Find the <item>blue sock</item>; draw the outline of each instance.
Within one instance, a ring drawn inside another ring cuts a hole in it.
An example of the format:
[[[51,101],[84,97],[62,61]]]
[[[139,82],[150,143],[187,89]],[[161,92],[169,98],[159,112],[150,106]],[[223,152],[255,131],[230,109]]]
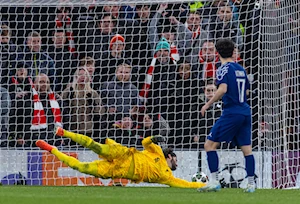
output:
[[[219,161],[218,156],[216,151],[209,151],[208,153],[207,151],[207,156],[208,166],[210,171],[212,175],[212,180],[214,181],[218,181],[218,171]]]
[[[254,156],[252,155],[247,155],[249,156],[245,156],[246,169],[248,180],[248,184],[253,185],[254,185],[254,181],[255,167],[255,163]]]

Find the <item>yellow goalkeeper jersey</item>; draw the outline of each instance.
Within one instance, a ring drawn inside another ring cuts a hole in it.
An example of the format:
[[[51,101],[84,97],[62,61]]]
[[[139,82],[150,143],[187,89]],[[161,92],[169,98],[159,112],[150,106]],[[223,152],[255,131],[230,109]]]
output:
[[[191,188],[199,188],[205,186],[206,184],[198,182],[189,182],[185,180],[177,178],[173,176],[172,171],[169,167],[162,151],[161,147],[155,144],[151,141],[150,137],[143,139],[142,144],[145,150],[139,151],[134,148],[130,148],[128,153],[126,155],[127,159],[123,158],[118,161],[118,159],[114,160],[115,167],[112,173],[115,177],[122,176],[133,181],[137,183],[142,182],[156,183],[168,185],[172,187]],[[106,141],[106,144],[110,144],[115,143],[113,140]],[[128,168],[119,168],[119,167],[124,165],[129,167]],[[122,171],[125,169],[127,169],[127,172]]]

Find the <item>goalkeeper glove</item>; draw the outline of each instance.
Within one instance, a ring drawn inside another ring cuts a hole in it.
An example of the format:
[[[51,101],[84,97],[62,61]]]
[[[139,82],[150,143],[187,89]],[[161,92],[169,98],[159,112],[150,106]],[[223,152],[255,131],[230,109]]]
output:
[[[156,136],[151,136],[151,141],[156,144],[160,142],[164,142],[167,140],[165,138],[160,135],[154,135]]]

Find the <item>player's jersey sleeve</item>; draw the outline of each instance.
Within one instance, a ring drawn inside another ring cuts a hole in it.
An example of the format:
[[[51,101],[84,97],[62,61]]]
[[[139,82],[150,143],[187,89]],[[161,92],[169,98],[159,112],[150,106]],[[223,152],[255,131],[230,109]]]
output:
[[[228,68],[229,68],[227,64],[226,64],[222,66],[217,69],[216,74],[216,85],[219,86],[220,84],[224,84],[223,83],[228,85],[228,70],[229,72]]]
[[[145,150],[146,150],[153,153],[157,153],[161,155],[163,155],[163,153],[161,147],[157,145],[152,142],[150,137],[146,137],[148,138],[143,139],[142,144]]]
[[[191,182],[181,179],[177,178],[173,176],[171,177],[166,181],[161,184],[165,184],[170,186],[170,187],[187,188],[200,188],[205,186],[206,184],[199,182]]]

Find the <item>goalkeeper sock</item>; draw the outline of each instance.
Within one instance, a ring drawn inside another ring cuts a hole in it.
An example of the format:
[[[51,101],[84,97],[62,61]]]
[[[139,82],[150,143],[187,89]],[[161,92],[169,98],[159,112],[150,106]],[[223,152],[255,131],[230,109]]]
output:
[[[210,151],[208,152],[207,153],[207,158],[209,169],[211,173],[212,178],[210,179],[213,181],[218,181],[218,169],[219,161],[218,156],[216,151]]]
[[[247,155],[249,156],[245,156],[246,169],[247,173],[248,180],[248,184],[253,185],[254,185],[254,177],[255,167],[255,163],[254,156],[252,155]]]
[[[74,133],[69,131],[63,130],[64,132],[64,136],[71,139],[75,142],[81,145],[90,149],[97,154],[100,155],[103,153],[109,152],[108,148],[106,146],[108,145],[103,145],[94,141],[94,140],[87,136],[80,134]]]

